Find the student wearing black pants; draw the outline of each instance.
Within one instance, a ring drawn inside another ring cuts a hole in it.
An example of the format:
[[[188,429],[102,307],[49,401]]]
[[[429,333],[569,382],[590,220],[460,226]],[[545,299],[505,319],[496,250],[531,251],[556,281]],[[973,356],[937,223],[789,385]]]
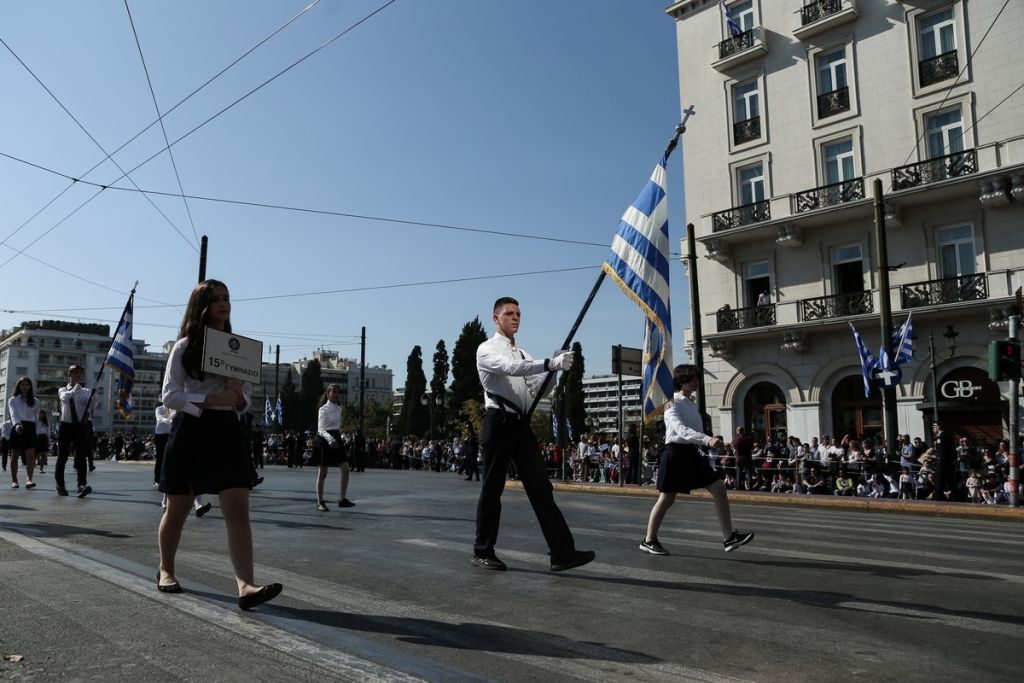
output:
[[[69,382],[66,386],[59,389],[58,393],[61,409],[61,422],[58,429],[58,456],[55,474],[56,491],[58,495],[67,496],[68,492],[65,485],[65,466],[74,448],[74,465],[77,477],[78,497],[84,497],[93,491],[87,481],[88,468],[87,458],[91,450],[91,436],[84,421],[84,414],[88,407],[91,395],[90,390],[81,385],[86,371],[81,366],[71,365],[68,371]]]

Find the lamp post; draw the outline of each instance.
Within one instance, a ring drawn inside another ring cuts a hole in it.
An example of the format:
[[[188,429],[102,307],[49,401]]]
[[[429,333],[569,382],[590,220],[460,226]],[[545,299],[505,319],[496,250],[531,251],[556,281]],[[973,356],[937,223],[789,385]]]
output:
[[[435,404],[436,398],[433,393],[424,393],[420,398],[421,405],[429,407],[429,421],[428,440],[435,438],[434,437],[435,423]]]
[[[929,335],[929,352],[927,358],[930,363],[931,380],[933,397],[932,400],[932,422],[939,421],[938,398],[937,371],[936,354],[934,346],[934,335],[930,330]],[[948,355],[946,359],[950,358],[955,354],[956,346],[956,339],[959,335],[954,325],[947,325],[947,330],[943,333],[943,337],[947,340],[947,347]]]

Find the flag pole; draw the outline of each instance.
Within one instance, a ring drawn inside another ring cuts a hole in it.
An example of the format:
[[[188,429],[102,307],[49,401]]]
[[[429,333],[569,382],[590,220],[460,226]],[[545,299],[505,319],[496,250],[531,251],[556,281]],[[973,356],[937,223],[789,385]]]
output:
[[[89,398],[82,414],[83,421],[90,408],[100,379],[106,366],[106,362],[101,362],[101,364],[94,382],[94,386],[91,388]],[[117,323],[119,327],[124,318],[126,312],[131,305],[139,282],[136,280],[130,292],[128,301],[123,312]],[[112,346],[117,333],[117,328],[115,328],[114,333],[111,339],[110,345],[108,345],[107,354],[109,354],[110,346]]]
[[[571,343],[605,278],[606,272],[602,269],[593,287],[560,349],[568,351]],[[663,155],[666,160],[676,147],[680,138],[685,131],[685,124],[690,115],[695,113],[691,105],[684,113],[684,120],[677,125],[673,136],[668,143]],[[547,390],[556,371],[548,371],[536,395],[532,404],[526,414],[526,419],[530,418]]]

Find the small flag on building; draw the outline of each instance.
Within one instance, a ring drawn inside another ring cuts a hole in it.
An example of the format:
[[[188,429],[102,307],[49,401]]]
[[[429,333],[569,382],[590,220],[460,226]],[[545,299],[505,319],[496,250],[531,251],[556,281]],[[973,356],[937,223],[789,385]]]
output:
[[[859,333],[851,322],[849,324],[854,336],[860,360],[864,384],[865,397],[870,399],[871,391],[871,373],[876,367],[876,362],[871,353],[865,345]]]
[[[894,352],[893,365],[898,366],[913,360],[913,349],[912,345],[913,339],[911,315],[908,313],[908,317],[893,337],[893,346]]]
[[[721,11],[726,22],[730,34],[733,38],[740,36],[743,32],[740,26],[732,16],[730,11],[726,4],[725,0],[721,0],[720,5]]]
[[[666,190],[666,156],[662,156],[647,183],[634,203],[625,211],[611,246],[611,253],[603,266],[604,272],[613,279],[627,296],[640,306],[647,319],[643,352],[643,378],[641,399],[645,421],[651,421],[673,397],[671,328],[668,244],[668,212]]]
[[[129,299],[119,322],[110,346],[104,361],[105,365],[118,372],[115,382],[115,389],[116,393],[115,406],[124,418],[130,416],[132,411],[131,394],[134,378],[134,350],[132,338],[133,330],[133,302],[135,290],[130,293]]]

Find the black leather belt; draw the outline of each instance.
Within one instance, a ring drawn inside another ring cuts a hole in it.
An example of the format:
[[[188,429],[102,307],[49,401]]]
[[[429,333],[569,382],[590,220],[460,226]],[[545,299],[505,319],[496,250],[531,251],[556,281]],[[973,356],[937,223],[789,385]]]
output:
[[[496,408],[487,408],[485,412],[488,416],[504,421],[521,422],[525,422],[526,420],[525,416],[512,412]]]

